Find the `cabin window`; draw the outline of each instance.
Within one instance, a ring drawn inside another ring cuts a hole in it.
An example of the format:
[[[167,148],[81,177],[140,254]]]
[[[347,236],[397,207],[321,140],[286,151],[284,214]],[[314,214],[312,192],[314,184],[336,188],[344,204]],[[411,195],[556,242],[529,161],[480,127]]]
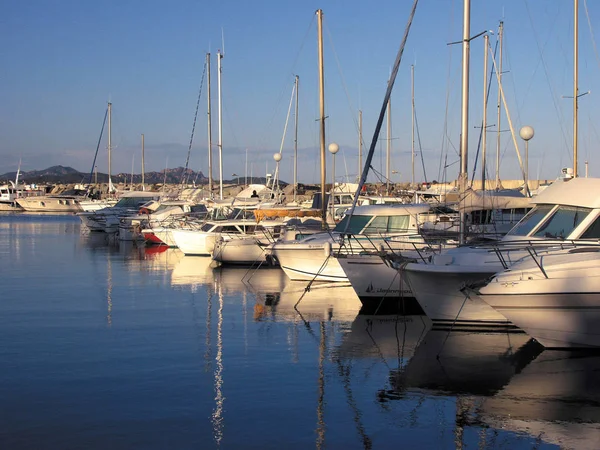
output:
[[[538,237],[553,238],[567,238],[571,233],[585,218],[590,213],[591,209],[587,208],[583,208],[566,206],[560,206],[548,221],[546,221],[534,235]]]
[[[360,234],[367,224],[372,218],[372,216],[358,216],[354,215],[352,216],[346,215],[337,225],[334,230],[335,232],[353,234]],[[350,222],[347,229],[346,228],[348,221]]]
[[[585,230],[586,231],[582,234],[581,239],[600,239],[600,217],[599,217]]]
[[[227,226],[217,227],[221,229],[217,231],[219,231],[223,233],[232,233],[239,234],[241,231],[238,227],[234,225],[229,225],[231,226]]]
[[[374,218],[368,225],[363,232],[363,234],[371,234],[394,233],[404,232],[408,230],[410,221],[410,216],[407,215],[403,216],[379,216]]]
[[[553,205],[537,205],[510,230],[507,234],[507,236],[527,236],[541,221],[554,207]]]
[[[201,226],[200,230],[204,232],[209,232],[214,226],[214,224],[208,223],[207,223]]]

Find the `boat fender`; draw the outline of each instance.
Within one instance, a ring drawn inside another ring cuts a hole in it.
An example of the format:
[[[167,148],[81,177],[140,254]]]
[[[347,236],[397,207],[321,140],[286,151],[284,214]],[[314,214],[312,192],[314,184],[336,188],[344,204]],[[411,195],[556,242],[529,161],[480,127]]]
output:
[[[324,255],[326,258],[330,256],[331,254],[332,247],[330,242],[325,242],[323,245]]]

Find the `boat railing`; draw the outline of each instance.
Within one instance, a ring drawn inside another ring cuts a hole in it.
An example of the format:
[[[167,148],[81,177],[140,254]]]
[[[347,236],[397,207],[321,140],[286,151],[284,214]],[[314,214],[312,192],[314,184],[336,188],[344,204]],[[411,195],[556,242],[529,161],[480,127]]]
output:
[[[519,259],[530,257],[534,260],[542,272],[547,278],[546,274],[538,260],[541,256],[556,252],[578,249],[582,251],[600,249],[600,239],[577,239],[567,240],[545,239],[529,240],[501,241],[483,246],[476,248],[489,248],[489,251],[497,256],[504,270],[508,269],[513,262],[509,263],[507,259],[511,252],[522,252],[523,254]]]

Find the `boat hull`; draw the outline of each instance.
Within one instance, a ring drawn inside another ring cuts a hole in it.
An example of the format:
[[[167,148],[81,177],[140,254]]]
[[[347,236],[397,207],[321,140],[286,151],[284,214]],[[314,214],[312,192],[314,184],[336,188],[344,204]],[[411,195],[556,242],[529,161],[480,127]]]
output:
[[[413,263],[400,270],[408,283],[413,294],[426,314],[437,326],[460,327],[467,329],[492,328],[514,328],[510,321],[479,298],[475,293],[469,292],[468,296],[460,290],[468,284],[477,282],[493,275],[499,268],[466,267],[460,266],[461,271],[453,270],[453,266],[437,266]]]
[[[340,255],[337,259],[363,306],[363,312],[382,313],[397,313],[409,315],[424,314],[423,310],[412,293],[408,284],[398,270],[394,268],[379,255],[371,254],[361,255]]]
[[[180,229],[178,230],[172,230],[172,236],[178,248],[186,255],[205,256],[209,256],[212,254],[215,244],[215,242],[218,236],[214,233],[207,233],[194,230],[186,230]]]

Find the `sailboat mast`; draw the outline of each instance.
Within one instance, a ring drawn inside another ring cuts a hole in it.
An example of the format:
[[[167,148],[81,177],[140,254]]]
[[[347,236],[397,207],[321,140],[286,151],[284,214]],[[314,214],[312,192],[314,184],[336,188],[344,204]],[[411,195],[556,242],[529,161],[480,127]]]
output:
[[[362,132],[362,110],[359,110],[359,143],[358,147],[359,151],[358,158],[358,180],[360,180],[360,178],[362,171],[362,147],[363,143]]]
[[[467,187],[468,177],[468,134],[469,102],[469,68],[470,46],[470,0],[464,0],[463,23],[462,60],[462,92],[461,115],[460,157],[459,191],[463,195]],[[465,239],[466,226],[465,222],[466,216],[464,212],[460,212],[460,236],[459,240],[460,244],[465,244]]]
[[[112,139],[111,126],[112,104],[110,101],[108,104],[108,141],[107,145],[108,155],[108,187],[110,193],[112,189],[111,172],[111,149]]]
[[[390,170],[391,148],[391,98],[389,98],[387,106],[387,134],[386,157],[386,193],[389,193],[390,183]]]
[[[481,170],[482,190],[486,190],[486,153],[487,121],[487,105],[488,73],[488,55],[489,37],[486,33],[484,36],[484,69],[483,71],[484,75],[483,90],[483,107],[482,130],[482,155]]]
[[[502,89],[498,88],[497,99],[497,114],[496,159],[496,190],[500,189],[500,177],[499,173],[500,159],[501,115],[501,90]],[[503,22],[501,21],[499,25],[498,35],[499,49],[499,56],[498,73],[497,77],[499,87],[502,81],[503,47]]]
[[[144,138],[144,134],[141,134],[142,155],[141,156],[141,177],[142,191],[145,191],[145,153]]]
[[[324,94],[324,69],[323,46],[323,34],[322,29],[323,11],[320,9],[316,11],[318,27],[318,49],[319,71],[319,91],[320,95],[319,99],[320,113],[320,152],[321,174],[321,211],[322,225],[323,229],[326,228],[326,221],[327,207],[325,199],[326,193],[326,174],[325,131],[325,117]]]
[[[298,106],[299,95],[298,91],[299,87],[299,77],[297,74],[295,77],[295,91],[296,95],[295,102],[295,125],[294,148],[294,170],[293,201],[296,202],[297,186],[297,166],[298,134],[298,116],[299,104]]]
[[[574,83],[573,90],[574,88],[573,101],[573,176],[578,177],[578,0],[574,0]]]
[[[224,55],[219,51],[217,52],[218,72],[218,104],[219,108],[218,111],[218,132],[219,134],[218,139],[219,161],[219,187],[220,199],[223,199],[223,180],[222,139],[222,99],[221,72],[222,68],[221,65],[221,61]]]
[[[207,104],[208,138],[208,184],[210,196],[212,197],[213,185],[212,152],[212,136],[211,113],[211,81],[210,58],[210,53],[206,53],[207,77]]]
[[[414,65],[411,65],[411,157],[412,171],[412,175],[411,180],[413,188],[415,184],[415,146],[414,148],[415,140],[415,114],[414,91]]]

